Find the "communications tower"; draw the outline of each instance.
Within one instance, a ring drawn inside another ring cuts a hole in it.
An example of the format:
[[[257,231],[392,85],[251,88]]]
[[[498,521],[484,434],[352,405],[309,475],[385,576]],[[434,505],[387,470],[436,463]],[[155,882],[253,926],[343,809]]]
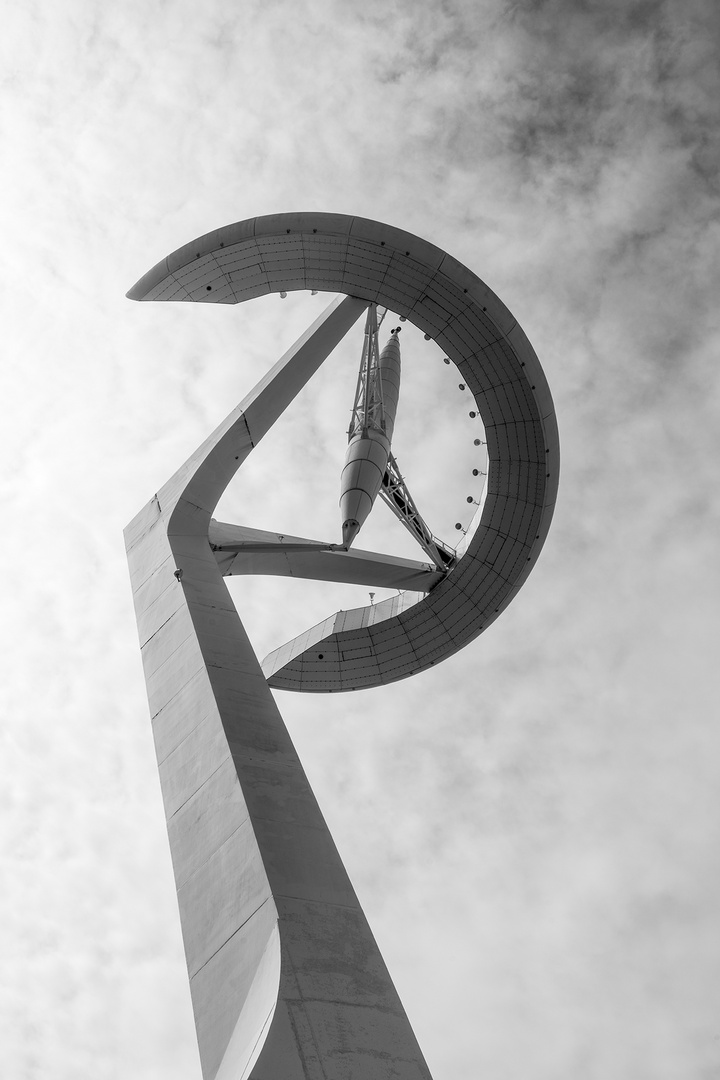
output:
[[[184,246],[157,265],[127,293],[133,299],[236,304],[271,293],[305,290],[335,293],[332,303],[132,520],[125,535],[204,1080],[430,1080],[426,1064],[269,688],[332,693],[383,685],[432,667],[483,633],[513,598],[533,568],[550,526],[558,483],[559,445],[552,399],[536,354],[512,314],[482,281],[450,255],[416,236],[366,218],[299,212],[254,218],[219,229]],[[216,521],[212,515],[225,488],[263,437],[347,332],[364,317],[364,342],[342,477],[338,536],[334,542]],[[400,325],[379,336],[386,311],[419,327],[457,367],[484,424],[489,465],[485,498],[463,543],[455,548],[433,535],[408,491],[391,447],[400,383]],[[258,661],[223,579],[228,573],[281,574],[398,589],[390,600],[335,614]],[[355,541],[378,495],[389,505],[419,543],[425,558],[416,561],[360,550]]]

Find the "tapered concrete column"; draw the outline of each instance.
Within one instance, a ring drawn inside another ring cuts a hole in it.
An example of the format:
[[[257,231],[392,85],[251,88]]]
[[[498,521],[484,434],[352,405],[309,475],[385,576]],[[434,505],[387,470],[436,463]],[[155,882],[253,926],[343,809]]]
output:
[[[428,1080],[427,1067],[225,584],[208,539],[210,517],[220,495],[239,465],[367,304],[348,297],[335,303],[128,526],[126,540],[203,1070],[204,1080],[377,1080],[378,1076]]]

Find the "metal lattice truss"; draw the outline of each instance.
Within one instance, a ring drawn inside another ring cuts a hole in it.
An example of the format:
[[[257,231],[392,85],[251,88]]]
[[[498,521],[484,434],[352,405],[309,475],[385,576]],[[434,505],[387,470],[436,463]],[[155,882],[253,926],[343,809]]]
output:
[[[394,456],[390,452],[387,470],[383,479],[380,495],[396,516],[430,557],[440,571],[446,572],[451,569],[457,560],[456,552],[445,546],[438,538],[434,536],[424,521],[419,512],[401,474]]]
[[[387,310],[371,303],[367,312],[363,349],[352,415],[348,432],[349,440],[359,431],[366,432],[369,427],[385,432],[386,426],[379,361],[380,353],[378,332]]]

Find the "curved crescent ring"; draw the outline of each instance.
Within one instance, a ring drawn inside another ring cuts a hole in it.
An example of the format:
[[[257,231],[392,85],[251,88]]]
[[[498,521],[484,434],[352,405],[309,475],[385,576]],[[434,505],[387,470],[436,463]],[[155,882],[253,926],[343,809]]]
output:
[[[263,667],[271,687],[314,692],[351,690],[389,683],[416,673],[452,655],[488,627],[521,588],[545,541],[554,509],[559,477],[559,439],[551,394],[537,356],[519,324],[494,293],[477,276],[441,249],[407,232],[369,219],[323,213],[293,213],[247,219],[212,232],[177,250],[147,273],[127,294],[130,299],[238,303],[270,293],[310,289],[344,294],[375,302],[404,317],[437,342],[458,368],[475,401],[485,428],[489,462],[486,500],[478,526],[465,552],[448,575],[418,603],[398,613],[398,598],[335,616],[269,655]]]

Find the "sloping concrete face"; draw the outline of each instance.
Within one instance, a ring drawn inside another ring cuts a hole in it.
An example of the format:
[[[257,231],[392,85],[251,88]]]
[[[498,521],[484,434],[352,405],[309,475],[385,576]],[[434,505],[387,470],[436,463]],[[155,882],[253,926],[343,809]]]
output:
[[[128,526],[125,536],[175,877],[204,1080],[376,1080],[380,1077],[429,1080],[427,1067],[230,596],[208,540],[211,515],[225,485],[259,439],[305,381],[367,305],[348,298],[338,303],[230,416]]]

